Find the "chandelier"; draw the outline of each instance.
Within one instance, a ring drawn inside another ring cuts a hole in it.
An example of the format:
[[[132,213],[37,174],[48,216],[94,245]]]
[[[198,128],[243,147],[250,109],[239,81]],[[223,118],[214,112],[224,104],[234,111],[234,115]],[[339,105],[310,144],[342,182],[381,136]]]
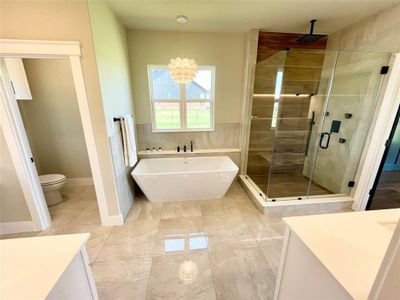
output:
[[[170,61],[168,65],[169,72],[172,78],[178,83],[183,84],[187,83],[191,83],[196,75],[198,67],[194,59],[190,58],[183,58],[183,32],[181,28],[181,53],[182,59],[181,57],[173,58]],[[185,24],[188,20],[186,16],[179,15],[181,16],[177,16],[176,20],[178,24]]]

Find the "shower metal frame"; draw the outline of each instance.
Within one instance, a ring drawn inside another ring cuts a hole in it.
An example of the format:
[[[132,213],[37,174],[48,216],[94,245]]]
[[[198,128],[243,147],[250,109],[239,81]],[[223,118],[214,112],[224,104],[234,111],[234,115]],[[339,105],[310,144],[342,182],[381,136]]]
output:
[[[384,77],[384,82],[380,91],[378,97],[382,99],[380,105],[376,106],[373,115],[375,120],[370,127],[366,142],[362,151],[360,163],[357,169],[355,177],[356,184],[349,195],[338,194],[309,196],[301,201],[288,199],[294,199],[293,197],[279,198],[286,201],[273,201],[265,195],[251,179],[247,174],[247,162],[250,133],[250,126],[252,102],[250,93],[253,91],[255,67],[252,63],[257,55],[257,48],[253,45],[258,41],[253,37],[249,31],[246,48],[247,52],[247,63],[245,67],[246,80],[244,86],[241,127],[241,171],[239,177],[240,181],[251,197],[256,206],[261,210],[271,206],[280,206],[306,204],[337,202],[352,202],[352,209],[358,211],[365,210],[367,205],[369,192],[373,185],[385,147],[385,143],[390,134],[392,124],[397,112],[397,108],[400,104],[400,52],[392,55],[389,63],[390,67],[388,76]]]

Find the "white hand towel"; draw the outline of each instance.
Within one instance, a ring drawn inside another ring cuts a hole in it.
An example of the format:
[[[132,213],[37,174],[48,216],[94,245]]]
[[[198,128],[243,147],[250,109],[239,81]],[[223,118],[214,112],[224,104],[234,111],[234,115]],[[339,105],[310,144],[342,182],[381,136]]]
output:
[[[123,140],[123,144],[124,156],[125,165],[128,166],[132,167],[136,164],[137,160],[137,154],[135,138],[135,128],[133,120],[131,115],[126,115],[121,118],[121,128]]]

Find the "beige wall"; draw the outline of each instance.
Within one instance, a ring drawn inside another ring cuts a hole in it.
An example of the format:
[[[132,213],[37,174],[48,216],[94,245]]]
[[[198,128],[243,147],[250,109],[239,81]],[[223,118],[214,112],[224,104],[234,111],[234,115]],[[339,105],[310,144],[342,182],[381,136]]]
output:
[[[120,207],[124,217],[128,212],[134,197],[133,188],[133,179],[131,175],[132,168],[125,166],[124,162],[121,137],[120,126],[120,122],[113,122],[113,117],[118,117],[128,114],[134,115],[130,74],[126,33],[125,29],[116,18],[111,10],[105,2],[95,1],[89,1],[89,10],[97,63],[100,85],[104,108],[112,156]]]
[[[209,65],[216,66],[216,82],[215,87],[216,91],[215,118],[215,123],[227,123],[240,122],[240,116],[242,88],[244,56],[244,49],[245,35],[241,33],[184,33],[184,56],[190,57],[195,59],[198,65]],[[147,65],[151,64],[162,65],[167,65],[170,59],[181,55],[181,36],[179,32],[144,31],[128,30],[128,45],[130,58],[136,114],[136,120],[138,124],[142,124],[151,123],[151,118],[148,83],[147,76]]]
[[[112,122],[113,117],[118,117],[125,114],[133,114],[133,103],[131,86],[126,33],[125,29],[120,23],[106,3],[98,1],[89,1],[89,11],[94,44],[101,91],[109,137],[115,132],[115,127],[120,124]]]
[[[106,195],[108,211],[109,215],[115,215],[119,214],[117,195],[112,165],[111,153],[107,136],[107,132],[96,64],[96,61],[89,20],[87,3],[83,1],[1,1],[0,18],[0,37],[10,39],[62,40],[69,41],[79,41],[82,46],[82,59],[83,69],[89,103],[90,112],[94,129],[95,139],[98,155],[100,159],[100,168]]]
[[[24,65],[33,99],[29,101],[18,101],[21,113],[39,175],[55,173],[63,174],[68,178],[84,178],[91,177],[90,167],[76,95],[69,61],[57,59],[24,59]]]
[[[2,130],[0,128],[0,223],[9,222],[30,221],[31,217],[20,185],[16,173],[16,171],[12,162],[9,151],[4,138]]]

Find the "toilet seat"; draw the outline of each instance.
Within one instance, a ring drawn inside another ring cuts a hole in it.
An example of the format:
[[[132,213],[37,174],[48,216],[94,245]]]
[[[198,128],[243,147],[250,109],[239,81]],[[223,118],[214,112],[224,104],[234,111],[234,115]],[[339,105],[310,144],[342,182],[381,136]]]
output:
[[[66,181],[66,176],[61,174],[48,174],[44,175],[40,175],[39,178],[41,185],[44,186],[52,185],[60,183]]]

